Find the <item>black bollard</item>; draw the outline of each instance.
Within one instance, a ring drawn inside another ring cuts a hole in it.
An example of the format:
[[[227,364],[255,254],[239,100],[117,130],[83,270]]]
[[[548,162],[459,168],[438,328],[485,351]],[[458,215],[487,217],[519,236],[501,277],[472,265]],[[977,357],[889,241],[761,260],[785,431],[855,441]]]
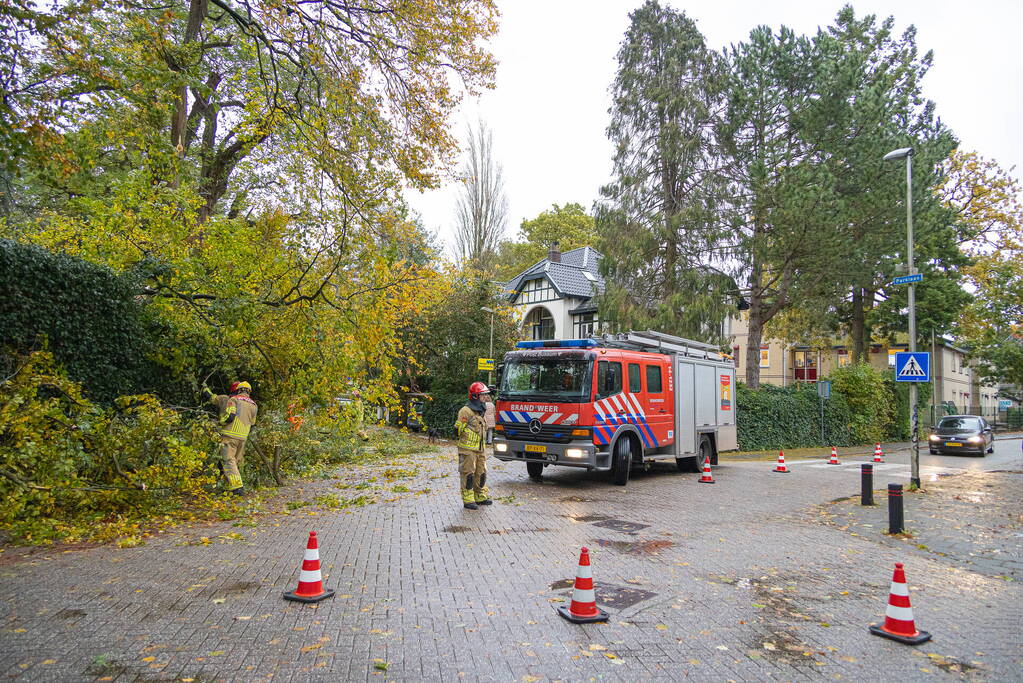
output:
[[[903,492],[901,484],[888,484],[889,529],[889,534],[898,534],[904,532],[904,521]]]
[[[861,464],[861,505],[866,506],[874,504],[872,495],[873,487],[872,482],[873,464]]]

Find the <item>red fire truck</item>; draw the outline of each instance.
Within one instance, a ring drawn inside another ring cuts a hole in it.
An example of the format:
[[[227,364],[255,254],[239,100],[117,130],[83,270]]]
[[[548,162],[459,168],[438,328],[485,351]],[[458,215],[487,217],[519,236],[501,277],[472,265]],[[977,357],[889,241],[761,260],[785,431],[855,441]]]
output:
[[[647,330],[587,339],[526,341],[505,355],[496,410],[495,456],[504,461],[525,461],[529,477],[540,478],[545,467],[557,465],[612,472],[614,483],[626,485],[631,468],[673,458],[681,471],[699,471],[705,455],[716,465],[718,452],[737,448],[734,364],[710,345]]]

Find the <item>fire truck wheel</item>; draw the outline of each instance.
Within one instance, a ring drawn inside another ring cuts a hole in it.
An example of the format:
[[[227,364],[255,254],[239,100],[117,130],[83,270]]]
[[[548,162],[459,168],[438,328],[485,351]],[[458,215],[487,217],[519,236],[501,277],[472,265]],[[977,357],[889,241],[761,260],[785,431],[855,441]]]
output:
[[[538,462],[527,462],[526,464],[527,472],[530,478],[537,480],[541,479],[544,467],[544,463]]]
[[[706,436],[702,436],[699,441],[698,452],[697,456],[690,456],[682,458],[676,458],[676,463],[677,469],[681,472],[694,473],[698,473],[702,472],[702,466],[705,457],[709,457],[712,461],[712,465],[716,465],[716,457],[713,453],[710,441]]]
[[[631,440],[624,436],[616,442],[615,447],[612,469],[612,477],[614,484],[621,486],[626,485],[629,479],[632,461],[632,455]]]

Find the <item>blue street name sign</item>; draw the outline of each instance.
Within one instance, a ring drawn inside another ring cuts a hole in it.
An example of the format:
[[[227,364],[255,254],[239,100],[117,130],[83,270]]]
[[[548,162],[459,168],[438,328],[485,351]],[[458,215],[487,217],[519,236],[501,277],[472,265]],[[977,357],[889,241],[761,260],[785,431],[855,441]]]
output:
[[[930,382],[930,354],[926,352],[896,352],[895,357],[895,380],[901,382]]]
[[[894,278],[893,283],[896,284],[905,284],[909,283],[922,281],[923,277],[922,273],[918,273],[912,275],[902,276]]]

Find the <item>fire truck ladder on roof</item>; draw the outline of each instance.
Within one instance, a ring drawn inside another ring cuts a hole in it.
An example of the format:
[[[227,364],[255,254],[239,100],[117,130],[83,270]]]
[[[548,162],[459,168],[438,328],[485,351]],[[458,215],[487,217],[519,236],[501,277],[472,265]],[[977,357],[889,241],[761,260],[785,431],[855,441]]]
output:
[[[705,343],[654,331],[634,331],[617,334],[606,334],[599,337],[599,341],[605,346],[632,350],[680,354],[689,357],[713,360],[722,360],[722,356],[715,346]]]

